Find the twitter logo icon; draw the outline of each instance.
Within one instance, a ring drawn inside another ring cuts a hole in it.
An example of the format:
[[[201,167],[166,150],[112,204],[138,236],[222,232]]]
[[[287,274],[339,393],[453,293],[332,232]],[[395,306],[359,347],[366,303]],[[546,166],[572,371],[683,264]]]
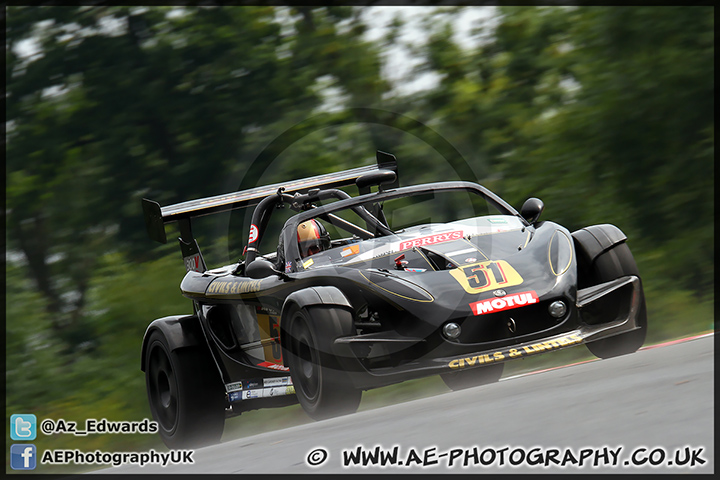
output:
[[[36,423],[36,416],[33,414],[16,414],[11,416],[10,423],[10,435],[12,440],[34,440],[37,434]]]

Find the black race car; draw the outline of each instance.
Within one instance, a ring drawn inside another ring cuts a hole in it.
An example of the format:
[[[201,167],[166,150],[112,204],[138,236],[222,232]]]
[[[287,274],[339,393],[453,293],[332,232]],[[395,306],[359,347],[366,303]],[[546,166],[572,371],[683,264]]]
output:
[[[225,418],[258,408],[287,406],[298,401],[311,418],[322,419],[356,411],[364,390],[437,373],[452,390],[498,381],[506,361],[585,343],[596,356],[605,358],[635,352],[644,342],[647,327],[646,310],[640,275],[622,232],[610,224],[590,226],[571,233],[556,223],[539,220],[544,204],[534,197],[526,201],[519,212],[481,185],[463,180],[399,187],[396,157],[379,151],[375,165],[166,206],[143,198],[144,215],[150,238],[165,243],[165,223],[179,223],[179,241],[187,272],[181,284],[182,295],[192,300],[193,314],[158,318],[147,327],[142,346],[142,363],[151,410],[165,444],[173,448],[213,443],[220,440]],[[208,271],[191,229],[191,218],[254,206],[244,261]],[[268,234],[273,217],[282,227],[279,236]],[[340,188],[355,184],[360,194],[354,197]],[[260,245],[264,238],[273,247],[262,255]]]

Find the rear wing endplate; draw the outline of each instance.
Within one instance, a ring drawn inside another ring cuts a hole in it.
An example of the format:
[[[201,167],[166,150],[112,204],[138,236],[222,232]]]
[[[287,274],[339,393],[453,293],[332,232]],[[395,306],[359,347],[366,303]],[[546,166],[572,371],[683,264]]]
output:
[[[268,185],[228,194],[198,199],[162,207],[156,202],[143,197],[142,205],[147,231],[150,238],[161,243],[167,243],[165,224],[173,222],[179,222],[181,233],[181,243],[195,244],[190,227],[190,218],[214,214],[256,205],[264,198],[277,192],[279,188],[283,188],[285,193],[304,193],[311,188],[319,188],[324,189],[352,185],[361,175],[380,170],[393,170],[396,175],[395,183],[388,188],[398,188],[398,182],[397,177],[398,173],[396,157],[388,153],[377,151],[376,164],[302,179]],[[203,261],[201,255],[198,261]]]

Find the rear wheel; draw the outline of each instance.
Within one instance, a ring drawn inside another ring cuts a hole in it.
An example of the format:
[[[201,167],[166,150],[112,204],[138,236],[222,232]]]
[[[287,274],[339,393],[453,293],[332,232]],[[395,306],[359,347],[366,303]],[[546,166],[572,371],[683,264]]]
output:
[[[641,284],[640,291],[640,305],[638,315],[638,329],[622,334],[591,342],[586,344],[589,351],[599,358],[610,358],[635,352],[643,345],[647,332],[647,313],[644,295]],[[627,244],[622,243],[599,255],[595,261],[589,273],[591,284],[597,284],[610,281],[623,276],[632,275],[640,277],[636,263]]]
[[[363,392],[353,387],[347,376],[343,371],[338,360],[333,353],[332,344],[337,337],[354,333],[352,314],[348,311],[340,308],[323,306],[295,309],[288,318],[287,326],[283,328],[284,339],[283,344],[283,357],[290,371],[297,398],[305,411],[312,419],[319,420],[356,412]]]
[[[502,363],[472,368],[467,370],[462,370],[445,373],[440,375],[445,384],[452,390],[455,391],[477,386],[485,385],[496,382],[500,379],[505,365]]]
[[[196,346],[177,349],[172,352],[164,334],[156,329],[150,336],[147,345],[145,370],[147,392],[152,416],[158,424],[160,436],[165,444],[172,449],[197,447],[219,442],[224,428],[225,404],[224,388],[216,367],[207,350]]]

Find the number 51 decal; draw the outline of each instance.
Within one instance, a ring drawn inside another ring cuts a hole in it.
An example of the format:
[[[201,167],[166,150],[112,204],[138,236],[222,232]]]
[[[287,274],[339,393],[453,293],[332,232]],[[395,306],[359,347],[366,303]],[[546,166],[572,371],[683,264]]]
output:
[[[460,284],[466,292],[473,294],[495,289],[519,285],[523,283],[523,279],[510,264],[502,260],[496,261],[488,261],[462,266],[449,272]]]

